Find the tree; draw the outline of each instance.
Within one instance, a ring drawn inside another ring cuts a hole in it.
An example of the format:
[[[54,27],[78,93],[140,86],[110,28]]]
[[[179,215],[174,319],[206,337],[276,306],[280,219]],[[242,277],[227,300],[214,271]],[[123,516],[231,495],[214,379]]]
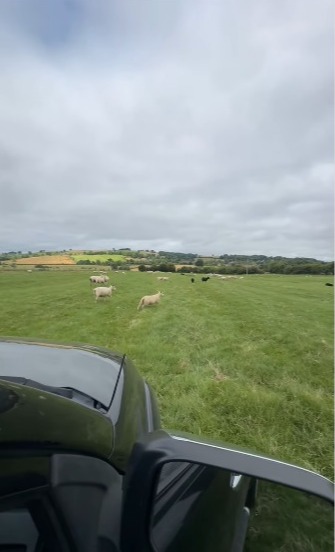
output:
[[[93,262],[88,259],[82,259],[84,260],[80,260],[75,263],[78,265],[89,265],[94,264]]]
[[[176,271],[175,266],[174,264],[168,263],[162,263],[158,265],[155,265],[151,267],[153,271],[168,272],[174,272]]]
[[[201,268],[200,266],[199,271],[200,273],[209,274],[218,272],[217,271],[217,267],[212,265],[207,265],[209,266],[204,266]]]
[[[326,263],[325,268],[325,272],[328,274],[334,274],[334,261],[332,262]]]
[[[196,260],[195,265],[199,267],[200,267],[204,266],[204,262],[202,258],[201,260],[200,258]]]
[[[145,272],[146,270],[146,266],[143,264],[142,264],[138,266],[138,270],[141,272]]]

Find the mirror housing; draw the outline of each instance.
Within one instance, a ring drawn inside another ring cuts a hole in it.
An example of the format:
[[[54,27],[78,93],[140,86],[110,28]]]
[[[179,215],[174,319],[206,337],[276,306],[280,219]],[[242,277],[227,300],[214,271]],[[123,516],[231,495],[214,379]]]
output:
[[[157,431],[142,438],[134,447],[126,472],[124,484],[124,498],[121,531],[122,550],[129,552],[138,549],[143,551],[152,550],[149,531],[151,513],[158,474],[165,463],[174,461],[196,463],[206,466],[219,468],[256,479],[260,479],[281,485],[314,495],[334,505],[334,485],[330,480],[318,474],[297,466],[240,449],[230,447],[207,440],[200,440],[180,434],[169,435],[166,431]]]

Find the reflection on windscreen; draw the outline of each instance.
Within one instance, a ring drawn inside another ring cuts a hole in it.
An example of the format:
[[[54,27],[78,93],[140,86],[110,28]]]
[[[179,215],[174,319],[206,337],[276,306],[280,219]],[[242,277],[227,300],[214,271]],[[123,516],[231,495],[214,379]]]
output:
[[[22,377],[34,380],[40,383],[57,387],[71,387],[92,397],[108,408],[110,403],[116,383],[120,365],[117,361],[86,351],[68,348],[64,349],[30,344],[0,343],[0,364],[1,376],[7,376]]]

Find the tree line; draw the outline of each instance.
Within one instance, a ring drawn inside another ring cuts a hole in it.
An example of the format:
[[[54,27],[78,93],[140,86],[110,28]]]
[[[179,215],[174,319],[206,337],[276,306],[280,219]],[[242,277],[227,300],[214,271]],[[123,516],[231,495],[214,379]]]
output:
[[[224,254],[216,257],[212,256],[206,257],[191,253],[145,250],[130,250],[130,248],[114,249],[95,251],[83,251],[87,256],[96,255],[112,255],[105,260],[86,259],[76,261],[77,265],[108,266],[114,269],[128,270],[131,266],[139,266],[139,270],[143,272],[148,270],[165,272],[204,273],[237,274],[261,274],[265,273],[288,274],[323,274],[330,275],[334,274],[334,262],[326,262],[311,258],[288,258],[280,256],[250,255],[236,255]],[[0,264],[10,261],[15,262],[18,258],[34,256],[42,256],[54,254],[73,254],[72,249],[52,252],[41,249],[37,252],[8,251],[10,252],[0,253]],[[113,254],[124,254],[127,258],[114,262],[112,258]],[[175,265],[181,265],[181,268],[176,269]]]
[[[296,275],[300,274],[311,275],[334,275],[334,262],[326,263],[292,263],[288,264],[282,263],[272,262],[261,267],[255,264],[246,265],[244,264],[233,264],[217,266],[218,265],[183,265],[177,269],[173,263],[163,263],[151,265],[149,264],[140,264],[138,268],[140,272],[151,271],[170,272],[193,273],[200,273],[207,274],[212,273],[223,274],[264,274],[266,273]]]

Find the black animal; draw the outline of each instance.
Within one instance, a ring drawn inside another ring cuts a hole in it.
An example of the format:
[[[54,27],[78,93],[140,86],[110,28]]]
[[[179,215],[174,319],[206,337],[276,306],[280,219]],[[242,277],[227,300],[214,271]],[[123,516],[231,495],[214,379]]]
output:
[[[328,286],[333,287],[333,284],[331,283],[327,283],[324,285]]]
[[[195,279],[193,278],[191,278],[191,282],[194,283],[195,281]]]
[[[200,279],[204,282],[205,282],[211,278],[209,277],[203,277]]]

